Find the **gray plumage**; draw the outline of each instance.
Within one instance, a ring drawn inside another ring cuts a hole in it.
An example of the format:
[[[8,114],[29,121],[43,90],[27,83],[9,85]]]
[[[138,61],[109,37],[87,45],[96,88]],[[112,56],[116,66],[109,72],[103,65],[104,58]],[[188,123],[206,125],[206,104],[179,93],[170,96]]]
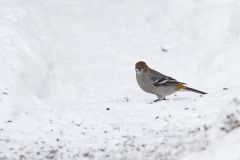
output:
[[[142,61],[141,61],[137,63],[136,63],[135,67],[136,73],[136,77],[139,87],[146,92],[153,94],[154,94],[159,98],[155,101],[157,101],[161,100],[165,98],[165,96],[172,94],[180,90],[186,90],[194,92],[201,94],[205,94],[207,93],[191,88],[185,86],[185,83],[181,82],[178,81],[161,73],[158,72],[148,67],[146,63]]]

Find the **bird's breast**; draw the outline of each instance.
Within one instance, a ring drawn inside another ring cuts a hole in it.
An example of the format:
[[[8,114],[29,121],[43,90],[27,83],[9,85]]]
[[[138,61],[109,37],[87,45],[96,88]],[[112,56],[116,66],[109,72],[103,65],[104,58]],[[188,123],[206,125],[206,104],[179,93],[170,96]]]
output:
[[[139,87],[146,92],[151,93],[155,92],[154,91],[154,86],[151,80],[152,79],[150,79],[146,76],[141,74],[137,74],[136,76]]]

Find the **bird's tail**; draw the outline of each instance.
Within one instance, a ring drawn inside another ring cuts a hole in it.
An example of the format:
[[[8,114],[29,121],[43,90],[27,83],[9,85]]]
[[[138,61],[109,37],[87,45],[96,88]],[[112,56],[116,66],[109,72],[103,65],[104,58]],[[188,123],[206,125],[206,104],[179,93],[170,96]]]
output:
[[[188,91],[190,91],[201,94],[208,94],[205,92],[201,91],[188,87],[185,86],[184,89]]]

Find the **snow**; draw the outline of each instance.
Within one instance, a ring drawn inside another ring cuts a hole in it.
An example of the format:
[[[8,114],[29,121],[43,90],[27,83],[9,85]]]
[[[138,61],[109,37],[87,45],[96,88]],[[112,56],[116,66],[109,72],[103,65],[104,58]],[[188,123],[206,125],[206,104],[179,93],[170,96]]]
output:
[[[240,83],[239,45],[240,35],[240,5],[238,1],[230,0],[170,0],[166,1],[149,0],[114,1],[108,0],[53,0],[49,1],[31,0],[14,0],[8,1],[0,0],[0,15],[0,115],[0,159],[105,159],[116,159],[173,160],[177,159],[192,160],[204,159],[209,160],[229,159],[238,160],[240,156],[238,149],[240,145],[239,129],[240,123]],[[194,93],[182,92],[166,97],[170,100],[154,103],[150,103],[157,97],[144,93],[136,84],[134,65],[138,60],[143,60],[153,68],[180,81],[188,83],[190,87],[205,91],[210,94],[200,96]]]

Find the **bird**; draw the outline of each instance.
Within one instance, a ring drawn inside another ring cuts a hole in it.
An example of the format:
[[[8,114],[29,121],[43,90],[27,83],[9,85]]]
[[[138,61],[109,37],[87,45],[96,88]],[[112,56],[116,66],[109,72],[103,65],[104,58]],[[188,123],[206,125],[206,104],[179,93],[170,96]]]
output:
[[[144,61],[140,61],[135,64],[136,77],[137,81],[137,82],[140,88],[144,91],[148,93],[153,94],[157,96],[157,99],[153,101],[156,102],[163,100],[167,100],[166,99],[165,97],[174,93],[181,90],[189,91],[197,93],[203,95],[208,93],[192,88],[186,86],[186,83],[180,82],[173,78],[165,75],[155,70],[150,68]]]

